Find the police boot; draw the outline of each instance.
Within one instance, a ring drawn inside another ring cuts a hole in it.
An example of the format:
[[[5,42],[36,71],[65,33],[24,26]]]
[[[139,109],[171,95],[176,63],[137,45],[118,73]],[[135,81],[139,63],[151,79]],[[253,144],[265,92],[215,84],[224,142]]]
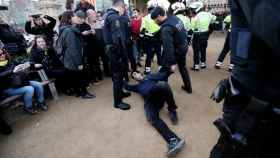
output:
[[[185,140],[184,140],[177,138],[171,138],[169,143],[168,146],[167,156],[168,158],[172,158],[174,157],[184,148],[185,144]]]
[[[131,107],[129,104],[121,102],[122,103],[120,103],[116,105],[113,106],[116,108],[118,108],[122,110],[129,110]]]

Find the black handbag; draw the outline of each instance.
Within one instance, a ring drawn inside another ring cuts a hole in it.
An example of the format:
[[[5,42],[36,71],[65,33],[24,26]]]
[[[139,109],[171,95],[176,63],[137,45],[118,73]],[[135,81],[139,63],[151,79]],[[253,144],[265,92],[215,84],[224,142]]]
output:
[[[11,77],[12,81],[12,87],[14,88],[18,88],[29,85],[29,81],[28,74],[24,72],[19,72],[21,73],[16,73],[11,76],[12,78]]]

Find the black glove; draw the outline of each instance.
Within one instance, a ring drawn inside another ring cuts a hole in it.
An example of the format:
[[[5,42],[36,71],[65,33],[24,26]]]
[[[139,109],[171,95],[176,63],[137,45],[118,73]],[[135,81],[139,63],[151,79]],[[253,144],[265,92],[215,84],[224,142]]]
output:
[[[220,103],[226,96],[229,92],[229,80],[227,79],[225,79],[221,81],[220,82],[216,88],[213,92],[210,98],[218,103]]]

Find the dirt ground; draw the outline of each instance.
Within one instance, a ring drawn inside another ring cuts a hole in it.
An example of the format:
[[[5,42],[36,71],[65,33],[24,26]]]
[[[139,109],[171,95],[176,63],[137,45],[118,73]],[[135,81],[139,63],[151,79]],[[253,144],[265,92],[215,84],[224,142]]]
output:
[[[15,132],[8,137],[0,135],[0,158],[164,158],[167,148],[166,144],[159,134],[147,123],[144,113],[142,98],[136,94],[126,100],[133,108],[129,111],[121,111],[112,107],[112,84],[110,79],[106,79],[100,85],[91,87],[90,91],[96,93],[97,98],[93,100],[84,100],[66,96],[61,96],[59,101],[49,101],[50,110],[47,112],[43,112],[35,116],[27,116],[18,109],[13,116],[7,119],[17,121],[10,121]],[[213,120],[220,116],[221,106],[216,104],[209,99],[209,97],[213,89],[219,81],[230,74],[225,69],[215,70],[213,66],[218,54],[223,47],[224,39],[224,34],[217,33],[210,38],[208,52],[208,69],[200,72],[191,72],[194,93],[190,95],[181,90],[182,81],[178,72],[170,78],[170,82],[175,94],[175,98],[179,107],[179,115],[180,121],[178,126],[172,126],[166,110],[162,111],[161,115],[170,127],[181,137],[185,139],[187,144],[185,149],[176,157],[181,158],[208,158],[211,149],[217,140],[218,132],[212,124]],[[190,49],[188,56],[188,68],[190,68],[192,61],[192,50]]]

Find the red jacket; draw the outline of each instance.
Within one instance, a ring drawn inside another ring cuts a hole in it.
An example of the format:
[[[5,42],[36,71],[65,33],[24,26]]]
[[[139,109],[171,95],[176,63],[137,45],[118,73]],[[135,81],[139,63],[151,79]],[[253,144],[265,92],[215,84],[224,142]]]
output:
[[[140,30],[141,28],[142,18],[136,19],[137,18],[132,18],[131,23],[131,28],[133,39],[135,40],[139,38]]]

